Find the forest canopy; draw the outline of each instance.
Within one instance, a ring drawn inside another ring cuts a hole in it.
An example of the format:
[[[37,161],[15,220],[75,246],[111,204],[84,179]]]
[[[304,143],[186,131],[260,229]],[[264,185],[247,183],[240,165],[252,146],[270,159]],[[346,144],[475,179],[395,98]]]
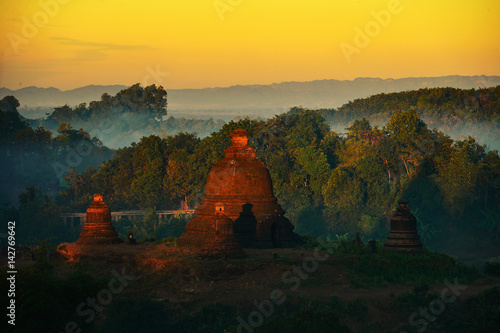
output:
[[[81,174],[72,172],[66,178],[69,188],[60,195],[60,204],[71,207],[75,210],[84,210],[94,192],[102,192],[112,209],[144,209],[154,207],[158,209],[175,209],[185,197],[192,206],[200,203],[207,175],[212,165],[223,157],[223,150],[230,145],[229,134],[235,128],[245,128],[251,135],[250,145],[257,148],[257,157],[266,164],[272,177],[275,195],[300,234],[331,236],[360,232],[366,238],[384,238],[388,230],[388,218],[393,212],[398,199],[408,199],[419,224],[421,236],[428,245],[440,246],[439,234],[460,234],[467,229],[468,235],[480,235],[491,240],[500,238],[499,209],[500,159],[496,150],[488,151],[471,137],[457,141],[436,130],[429,130],[415,110],[396,112],[382,129],[372,125],[364,118],[356,121],[349,127],[347,137],[330,131],[325,119],[316,111],[295,108],[288,112],[263,122],[247,119],[225,124],[221,130],[204,139],[185,133],[161,138],[155,135],[144,137],[137,144],[118,150],[116,156],[96,169],[90,168]]]
[[[175,118],[171,116],[167,118],[167,93],[161,86],[151,85],[144,88],[138,83],[126,89],[121,90],[114,97],[104,93],[99,101],[93,101],[88,104],[82,103],[73,107],[66,105],[54,108],[52,112],[47,114],[47,119],[31,120],[32,126],[42,126],[54,132],[62,123],[69,123],[76,128],[83,128],[92,135],[97,136],[107,147],[116,148],[128,146],[133,142],[139,141],[141,137],[153,134],[164,136],[172,133],[185,132],[195,132],[201,136],[206,136],[215,131],[220,129],[224,123],[223,120]]]
[[[53,211],[85,211],[94,193],[101,192],[112,210],[135,209],[177,209],[180,202],[186,199],[192,208],[200,203],[209,170],[223,155],[230,142],[229,133],[236,128],[245,128],[252,135],[249,144],[257,149],[257,157],[265,163],[271,174],[275,194],[298,233],[332,237],[360,232],[364,239],[383,239],[388,231],[388,219],[394,211],[397,200],[409,199],[413,214],[417,217],[420,235],[427,246],[438,248],[446,246],[453,239],[453,244],[478,239],[474,245],[483,248],[500,240],[500,159],[497,151],[489,149],[470,136],[455,140],[439,130],[431,129],[421,115],[424,111],[413,106],[413,102],[438,91],[450,93],[430,102],[439,106],[443,101],[461,92],[444,89],[401,93],[393,98],[412,97],[406,105],[400,104],[389,109],[390,118],[383,125],[375,126],[366,116],[355,119],[340,132],[332,131],[323,111],[316,111],[297,107],[267,120],[242,119],[222,125],[221,129],[204,138],[192,133],[183,132],[172,135],[145,135],[131,145],[112,151],[83,129],[76,130],[67,122],[58,123],[58,134],[54,136],[42,126],[34,130],[16,111],[18,104],[15,99],[5,98],[1,101],[2,111],[2,155],[8,163],[3,164],[2,194],[12,194],[26,186],[34,186],[24,194],[23,207],[45,209],[49,219],[56,215]],[[478,115],[467,118],[498,120],[494,97],[499,94],[499,87],[475,94]],[[335,118],[344,111],[336,111],[326,116]],[[5,205],[3,212],[12,213],[12,209]],[[2,202],[13,201],[11,197],[3,197]],[[146,107],[152,118],[157,114]],[[368,103],[369,99],[352,104]]]
[[[90,102],[88,107],[86,103],[82,103],[73,109],[67,105],[55,108],[48,118],[59,122],[84,121],[98,121],[110,117],[131,113],[148,117],[155,117],[160,118],[167,115],[167,93],[161,86],[151,85],[144,88],[138,83],[126,89],[121,90],[115,96],[111,96],[105,93],[101,96],[101,100]]]
[[[488,144],[491,149],[500,149],[500,140],[498,134],[500,130],[500,86],[494,87],[468,90],[452,88],[439,88],[425,89],[385,94],[379,94],[366,98],[354,100],[337,109],[325,109],[319,110],[322,115],[333,128],[340,129],[349,126],[353,121],[364,117],[374,124],[382,125],[397,112],[404,110],[416,110],[421,119],[426,122],[429,128],[436,128],[456,138],[463,138],[465,133],[475,137],[484,144]]]

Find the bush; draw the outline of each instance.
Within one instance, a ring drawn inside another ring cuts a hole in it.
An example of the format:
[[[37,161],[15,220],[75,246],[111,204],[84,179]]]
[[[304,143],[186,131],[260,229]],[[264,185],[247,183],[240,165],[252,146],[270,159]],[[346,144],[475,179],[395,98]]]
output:
[[[339,315],[331,311],[307,309],[294,314],[291,318],[283,318],[278,316],[274,316],[260,328],[256,329],[256,332],[271,333],[279,332],[284,333],[311,332],[320,333],[333,333],[337,332],[342,333],[350,332],[349,328],[340,322]]]
[[[322,211],[317,207],[310,206],[306,206],[301,208],[297,214],[295,226],[295,230],[298,234],[305,235],[317,236],[326,235],[326,224],[324,220],[322,215]]]
[[[16,332],[37,332],[46,331],[59,332],[64,331],[66,323],[73,321],[85,332],[95,332],[93,322],[88,325],[85,321],[86,317],[79,316],[76,311],[77,306],[88,298],[94,296],[107,285],[108,279],[97,280],[80,269],[75,271],[65,278],[56,277],[51,269],[35,265],[27,269],[18,269],[16,285],[21,287],[16,290],[16,302],[18,310],[16,318]],[[8,290],[6,274],[0,274],[0,287],[4,290]],[[6,319],[1,325],[6,325]],[[2,331],[7,332],[6,327]]]
[[[113,333],[158,332],[167,332],[171,330],[169,314],[164,309],[161,303],[149,300],[123,298],[114,300],[106,312],[105,320],[102,323],[100,332]]]
[[[174,244],[174,246],[177,246],[177,238],[172,236],[170,236],[162,240],[162,243],[168,243],[170,242]]]
[[[469,300],[467,304],[470,316],[470,332],[498,332],[498,328],[500,327],[500,287],[497,286],[484,291],[478,295]]]
[[[151,239],[164,239],[168,237],[173,237],[178,238],[185,230],[185,226],[189,220],[182,215],[180,215],[171,217],[165,220],[157,220],[156,213],[154,210],[150,210],[145,218],[141,220],[130,220],[123,218],[117,223],[114,223],[115,229],[121,239],[126,239],[127,233],[129,232],[133,232],[136,239],[140,242],[151,241]]]
[[[158,239],[163,239],[167,237],[174,237],[178,238],[180,235],[186,231],[185,226],[189,221],[182,215],[177,216],[173,216],[169,218],[165,221],[160,221],[160,222],[156,230],[155,235]]]
[[[485,262],[484,267],[484,273],[489,275],[496,276],[500,276],[500,262]]]
[[[201,333],[218,333],[223,332],[232,325],[233,325],[237,317],[236,311],[228,305],[213,303],[214,304],[204,305],[197,310],[194,314],[186,317],[177,324],[172,332]]]
[[[357,287],[386,286],[392,284],[419,285],[426,284],[430,285],[438,283],[443,283],[444,279],[453,280],[456,276],[461,282],[470,283],[482,275],[475,267],[463,264],[448,256],[443,254],[438,254],[427,251],[419,255],[412,255],[382,251],[378,253],[372,254],[364,253],[359,256],[359,263],[352,266],[350,270],[357,276],[351,280],[351,284]]]

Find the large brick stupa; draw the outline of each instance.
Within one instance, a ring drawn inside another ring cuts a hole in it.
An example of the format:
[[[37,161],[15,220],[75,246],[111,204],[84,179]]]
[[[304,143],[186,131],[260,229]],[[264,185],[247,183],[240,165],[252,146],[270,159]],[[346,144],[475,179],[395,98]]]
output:
[[[264,164],[255,157],[255,149],[247,145],[249,134],[245,129],[237,129],[231,132],[232,145],[224,151],[226,156],[215,164],[209,173],[202,202],[186,227],[186,232],[181,235],[177,242],[178,246],[185,247],[199,248],[203,246],[211,233],[211,222],[217,203],[222,202],[225,206],[225,214],[234,221],[234,233],[243,248],[259,248],[292,247],[298,242],[298,237],[293,231],[293,226],[285,216],[282,208],[278,205],[277,200],[274,196],[271,178],[268,170]]]
[[[111,222],[111,212],[103,200],[103,196],[100,194],[94,194],[94,200],[86,212],[86,221],[78,239],[75,243],[80,244],[116,244],[121,243]]]

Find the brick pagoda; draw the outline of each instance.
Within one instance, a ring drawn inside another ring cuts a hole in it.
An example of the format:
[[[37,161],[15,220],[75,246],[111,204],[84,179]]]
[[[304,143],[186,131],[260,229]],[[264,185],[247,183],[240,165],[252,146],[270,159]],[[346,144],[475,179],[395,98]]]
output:
[[[106,205],[101,194],[94,194],[94,200],[86,212],[86,221],[78,239],[75,243],[84,245],[89,244],[117,244],[121,243],[111,222],[111,214],[110,210]]]
[[[220,202],[224,202],[226,215],[234,221],[234,232],[243,248],[259,248],[292,247],[298,242],[298,237],[293,231],[293,226],[284,215],[284,211],[278,204],[273,192],[271,177],[265,165],[255,157],[255,149],[247,145],[249,134],[245,129],[236,129],[230,133],[232,145],[224,151],[226,156],[215,164],[210,171],[207,179],[204,196],[200,205],[186,227],[186,232],[181,235],[177,242],[178,246],[185,247],[200,248],[205,244],[207,237],[211,232],[211,222],[216,204]]]
[[[400,200],[396,213],[391,217],[391,229],[387,240],[384,245],[384,248],[389,251],[416,254],[423,252],[423,246],[417,231],[417,220],[411,213],[409,206],[409,202],[405,200]]]

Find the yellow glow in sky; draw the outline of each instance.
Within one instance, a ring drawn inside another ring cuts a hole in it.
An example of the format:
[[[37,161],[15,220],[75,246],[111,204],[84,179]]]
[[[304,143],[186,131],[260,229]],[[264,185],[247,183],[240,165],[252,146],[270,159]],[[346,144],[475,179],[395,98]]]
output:
[[[0,87],[17,89],[28,86],[55,87],[65,90],[92,84],[160,84],[167,88],[197,88],[246,84],[267,84],[288,81],[309,81],[319,79],[334,79],[349,80],[358,77],[396,78],[414,76],[471,75],[500,75],[500,19],[500,0],[285,0],[141,0],[17,0],[2,2],[0,13],[0,48],[1,52]]]

